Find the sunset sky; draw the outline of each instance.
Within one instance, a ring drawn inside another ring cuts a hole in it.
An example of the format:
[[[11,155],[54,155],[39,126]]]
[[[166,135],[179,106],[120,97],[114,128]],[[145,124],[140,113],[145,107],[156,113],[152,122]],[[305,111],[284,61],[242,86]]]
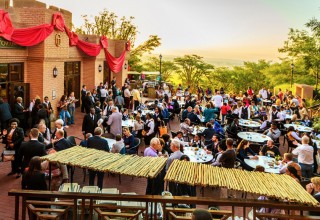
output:
[[[126,16],[134,16],[136,24],[140,33],[137,38],[137,44],[147,39],[149,35],[158,35],[162,40],[162,45],[153,53],[157,54],[176,56],[187,54],[197,54],[209,58],[244,60],[253,60],[264,59],[276,61],[280,55],[277,50],[287,38],[289,28],[295,28],[302,29],[307,21],[314,17],[319,19],[320,7],[320,1],[316,0],[196,0],[163,0],[159,1],[149,0],[78,0],[74,1],[68,0],[40,0],[42,2],[69,10],[73,13],[73,22],[76,26],[80,26],[83,22],[81,15],[96,15],[105,8],[116,13],[119,17]]]

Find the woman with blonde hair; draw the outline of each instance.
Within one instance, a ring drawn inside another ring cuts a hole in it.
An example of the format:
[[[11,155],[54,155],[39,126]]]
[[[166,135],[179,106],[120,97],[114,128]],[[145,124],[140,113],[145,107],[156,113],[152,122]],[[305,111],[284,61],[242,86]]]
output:
[[[311,178],[311,183],[307,184],[306,187],[307,192],[311,194],[319,203],[320,201],[320,177],[315,177]],[[320,216],[320,212],[309,212],[309,215],[316,216]]]

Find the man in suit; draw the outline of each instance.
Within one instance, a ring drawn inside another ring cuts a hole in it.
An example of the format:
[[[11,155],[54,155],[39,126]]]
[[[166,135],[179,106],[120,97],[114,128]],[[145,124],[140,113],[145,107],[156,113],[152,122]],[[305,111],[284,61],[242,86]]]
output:
[[[107,140],[101,137],[102,133],[102,129],[100,127],[96,127],[94,131],[94,136],[89,138],[87,142],[88,149],[89,148],[91,148],[99,150],[103,150],[109,152],[110,152],[109,146]],[[89,185],[92,186],[94,185],[95,176],[97,175],[98,179],[97,184],[100,189],[104,188],[103,187],[103,184],[104,172],[98,172],[93,170],[89,170]]]
[[[92,96],[91,92],[87,92],[87,94],[84,100],[84,105],[85,111],[88,115],[90,112],[90,108],[93,107],[94,107],[94,103],[95,103],[93,96]]]
[[[0,96],[0,119],[1,127],[1,131],[8,128],[8,123],[9,121],[12,117],[10,107],[8,103],[4,102],[2,98]]]
[[[98,118],[96,114],[95,116],[95,108],[91,108],[90,111],[90,113],[85,115],[83,119],[82,130],[82,131],[84,135],[88,133],[94,134],[94,130],[97,126],[97,124]]]
[[[85,108],[84,101],[87,93],[86,89],[86,85],[84,85],[82,86],[81,95],[81,112],[84,113],[85,112]]]
[[[57,129],[55,135],[55,139],[52,139],[50,144],[46,146],[46,149],[54,148],[57,151],[59,151],[67,149],[73,146],[71,144],[67,139],[64,138],[64,130],[62,129]]]
[[[46,155],[45,145],[41,143],[38,141],[39,131],[37,128],[32,128],[34,129],[31,129],[29,134],[30,138],[30,141],[22,143],[18,153],[18,162],[20,166],[21,164],[21,173],[20,175],[24,172],[25,168],[29,166],[29,163],[31,159],[35,156],[39,156],[40,157]]]
[[[22,103],[22,99],[21,97],[17,97],[16,102],[14,105],[14,111],[13,113],[15,118],[17,118],[20,122],[20,127],[23,128],[24,132],[24,134],[26,134],[27,126],[25,113],[29,111],[24,107]]]
[[[116,136],[118,134],[122,134],[122,114],[118,111],[117,107],[113,107],[112,109],[112,113],[109,117],[107,123],[110,127],[110,133],[111,133]]]
[[[43,105],[44,103],[47,107],[47,109],[50,115],[53,111],[52,106],[50,101],[49,100],[48,96],[45,96],[44,99]]]

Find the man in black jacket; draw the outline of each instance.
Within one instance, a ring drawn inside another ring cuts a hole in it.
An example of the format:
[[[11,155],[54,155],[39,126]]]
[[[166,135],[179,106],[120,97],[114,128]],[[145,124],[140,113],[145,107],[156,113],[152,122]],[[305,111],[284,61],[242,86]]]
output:
[[[94,131],[94,136],[89,138],[87,142],[88,149],[89,148],[91,148],[99,150],[103,150],[109,152],[110,152],[109,146],[107,140],[101,137],[102,133],[102,129],[100,127],[96,127]],[[93,170],[89,170],[89,185],[92,186],[94,185],[94,181],[96,174],[98,178],[97,184],[100,189],[104,188],[103,187],[103,184],[104,172],[98,172]]]
[[[1,131],[8,128],[8,123],[9,121],[12,117],[10,107],[8,103],[4,102],[2,98],[0,96],[0,119],[1,127]]]
[[[30,141],[22,143],[18,153],[18,162],[21,167],[21,173],[23,173],[26,167],[30,166],[29,165],[30,160],[35,156],[39,156],[40,157],[46,155],[45,145],[39,142],[38,140],[39,132],[37,128],[32,128],[34,129],[31,129],[29,134],[30,138]]]
[[[219,160],[219,163],[220,161],[222,167],[229,168],[234,168],[235,160],[236,162],[236,157],[235,150],[233,148],[233,139],[229,138],[226,141],[227,149],[226,151],[222,153],[222,155]]]
[[[84,103],[87,92],[86,87],[86,85],[84,85],[82,86],[81,95],[81,112],[84,113],[85,111],[85,104]]]
[[[22,101],[23,99],[21,97],[17,97],[16,102],[14,105],[14,108],[13,113],[14,117],[18,119],[20,122],[20,127],[23,128],[24,132],[24,134],[26,134],[27,126],[26,120],[26,116],[25,113],[29,111],[23,106]]]
[[[51,142],[50,144],[46,146],[46,149],[54,148],[57,151],[59,151],[67,149],[71,147],[72,147],[72,145],[68,140],[64,138],[64,130],[62,129],[57,129],[55,134],[56,138],[51,140]]]
[[[90,113],[85,115],[83,119],[82,130],[82,131],[84,135],[88,133],[89,133],[93,134],[96,127],[97,127],[97,123],[98,119],[97,115],[95,115],[95,108],[91,108],[90,111]]]

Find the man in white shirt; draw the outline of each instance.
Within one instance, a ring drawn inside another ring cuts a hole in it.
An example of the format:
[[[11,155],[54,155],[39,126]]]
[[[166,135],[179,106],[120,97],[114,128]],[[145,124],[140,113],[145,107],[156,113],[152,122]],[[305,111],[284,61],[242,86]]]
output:
[[[279,142],[279,138],[281,134],[281,132],[278,128],[276,123],[272,123],[271,127],[266,131],[265,130],[265,134],[271,138],[275,143],[279,143],[278,140]]]
[[[302,145],[297,145],[299,146],[292,151],[292,152],[294,155],[298,155],[298,162],[301,168],[302,173],[302,177],[309,178],[311,178],[313,171],[313,162],[314,164],[313,155],[313,151],[314,151],[312,146],[308,145],[309,141],[309,137],[305,136],[303,136],[302,139]]]
[[[267,99],[268,98],[268,94],[266,89],[263,87],[259,92],[260,96],[261,94],[262,99]]]
[[[221,96],[219,91],[218,90],[216,94],[213,98],[213,99],[215,107],[220,109],[221,108],[223,104],[223,100],[222,96]]]
[[[100,97],[101,109],[103,109],[105,100],[106,100],[107,95],[108,91],[106,90],[104,86],[102,86],[102,88],[100,90]]]
[[[297,174],[301,179],[301,168],[297,163],[293,162],[293,155],[290,153],[285,153],[283,157],[284,157],[279,167],[279,171],[281,174],[285,174],[285,173],[289,175],[290,175],[290,171],[287,168],[289,165],[295,168],[297,172]]]

